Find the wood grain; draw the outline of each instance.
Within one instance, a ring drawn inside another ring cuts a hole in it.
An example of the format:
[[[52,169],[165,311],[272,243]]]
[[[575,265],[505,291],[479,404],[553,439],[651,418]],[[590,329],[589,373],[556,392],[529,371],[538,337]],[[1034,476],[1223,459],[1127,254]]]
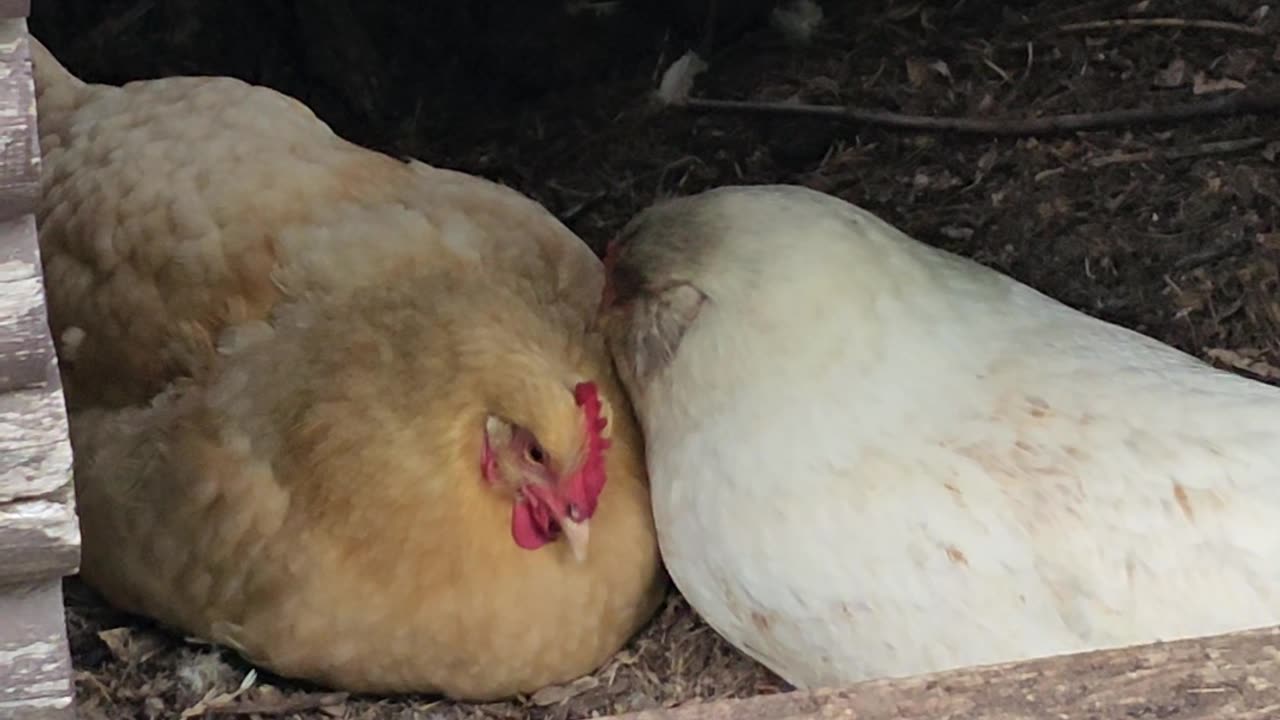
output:
[[[74,512],[73,489],[68,485],[56,492],[43,496],[0,504],[0,573],[0,586],[60,578],[78,571],[80,556],[80,537],[78,520]],[[7,629],[0,625],[0,640]]]
[[[610,716],[615,720],[903,720],[1130,720],[1142,718],[1176,720],[1269,720],[1280,717],[1280,628],[1273,627],[1215,636],[958,670],[911,678],[868,681],[846,689],[793,692],[738,700],[724,700],[676,708]]]
[[[30,0],[0,0],[0,18],[8,19],[21,18],[26,18],[30,12]]]
[[[39,194],[39,148],[36,127],[36,103],[31,71],[25,18],[0,20],[0,221],[12,219],[33,212]],[[0,14],[6,9],[0,3]]]
[[[0,503],[49,495],[68,485],[71,480],[71,452],[64,401],[60,386],[52,385],[0,394]]]
[[[0,393],[42,386],[57,380],[56,354],[49,333],[41,266],[34,218],[30,214],[0,223]]]
[[[74,717],[71,666],[68,650],[60,579],[50,579],[32,585],[22,586],[0,586],[0,686],[0,717],[9,720],[69,720]]]
[[[39,192],[39,160],[34,95],[24,19],[30,7],[27,1],[0,0],[0,29],[0,717],[24,720],[68,720],[74,717],[71,671],[61,590],[62,577],[78,569],[80,541],[71,476],[72,465],[66,411],[49,330],[35,222],[32,215]]]

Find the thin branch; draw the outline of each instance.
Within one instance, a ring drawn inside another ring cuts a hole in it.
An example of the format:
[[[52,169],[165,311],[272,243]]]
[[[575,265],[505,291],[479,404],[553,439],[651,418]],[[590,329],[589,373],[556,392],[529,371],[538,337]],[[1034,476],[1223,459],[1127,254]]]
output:
[[[1245,90],[1207,100],[1150,108],[1127,109],[1032,118],[989,118],[920,116],[848,106],[690,98],[672,104],[696,112],[736,114],[797,115],[911,130],[1002,136],[1029,136],[1068,132],[1106,129],[1145,124],[1167,123],[1182,120],[1264,112],[1280,110],[1280,91],[1255,91]]]
[[[1248,35],[1257,38],[1267,38],[1267,33],[1258,28],[1240,23],[1205,19],[1159,18],[1117,18],[1112,19],[1071,23],[1062,25],[1055,29],[1059,32],[1072,32],[1121,28],[1158,28],[1197,29]]]
[[[609,195],[608,191],[601,190],[587,197],[583,200],[571,206],[560,213],[558,219],[564,224],[569,225],[588,210],[595,206]]]
[[[122,12],[113,13],[111,17],[92,29],[78,40],[77,45],[95,48],[99,48],[110,43],[112,39],[121,37],[156,6],[156,0],[139,0],[128,9]]]
[[[1093,167],[1099,167],[1116,164],[1140,162],[1145,162],[1158,159],[1163,160],[1174,160],[1233,153],[1252,149],[1264,145],[1266,140],[1260,137],[1208,142],[1190,147],[1122,153],[1117,153],[1090,159],[1087,164]]]

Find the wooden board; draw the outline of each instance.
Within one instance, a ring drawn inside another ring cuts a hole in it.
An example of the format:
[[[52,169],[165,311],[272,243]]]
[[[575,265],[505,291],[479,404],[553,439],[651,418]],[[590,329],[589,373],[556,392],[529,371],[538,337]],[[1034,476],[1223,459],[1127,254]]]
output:
[[[0,18],[7,19],[25,18],[29,16],[30,8],[30,0],[0,0]]]
[[[71,459],[66,413],[48,321],[35,225],[31,212],[38,185],[38,147],[34,146],[36,131],[33,93],[24,19],[0,21],[0,585],[54,578],[73,572],[78,566],[79,533],[72,500]],[[20,213],[6,218],[4,212]]]
[[[78,569],[80,540],[71,474],[72,466],[66,412],[46,310],[44,288],[33,212],[39,193],[39,152],[36,128],[36,109],[24,18],[30,6],[26,1],[0,0],[0,145],[0,717],[27,720],[65,720],[74,716],[71,671],[61,590],[62,577]]]
[[[0,615],[4,624],[4,632],[0,633],[0,717],[12,720],[64,720],[72,716],[71,666],[67,645],[60,579],[54,579],[28,586],[8,588],[0,592]]]
[[[3,142],[0,146],[0,220],[8,220],[33,212],[39,193],[39,156],[38,135],[35,122],[36,114],[35,90],[30,69],[26,21],[19,17],[0,20],[0,138]],[[5,5],[5,0],[0,0],[0,17],[12,17],[4,14],[16,10]]]
[[[914,720],[1268,720],[1280,719],[1280,628],[1267,628],[1217,636],[965,669],[912,678],[871,681],[838,690],[800,691],[740,700],[726,700],[610,717],[616,720]]]
[[[43,284],[34,218],[30,214],[6,221],[0,219],[0,393],[41,386],[57,380],[56,360],[47,322]]]

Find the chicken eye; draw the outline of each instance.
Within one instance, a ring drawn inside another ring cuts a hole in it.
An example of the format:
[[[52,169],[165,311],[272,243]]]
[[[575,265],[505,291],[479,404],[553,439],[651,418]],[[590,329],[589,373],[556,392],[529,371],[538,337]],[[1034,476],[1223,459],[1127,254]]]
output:
[[[541,447],[536,444],[531,444],[526,452],[526,457],[532,462],[540,465],[544,463],[545,459],[545,454]]]

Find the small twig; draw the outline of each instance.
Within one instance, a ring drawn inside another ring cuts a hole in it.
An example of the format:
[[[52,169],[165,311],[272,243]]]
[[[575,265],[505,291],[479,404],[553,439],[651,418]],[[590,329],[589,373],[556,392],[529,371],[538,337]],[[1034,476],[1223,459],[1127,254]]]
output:
[[[120,37],[136,23],[156,7],[156,0],[140,0],[123,12],[114,13],[110,19],[106,20],[81,37],[78,44],[90,47],[97,48],[109,43],[112,39]]]
[[[220,715],[225,716],[258,715],[280,715],[317,709],[340,704],[348,699],[348,693],[314,693],[265,701],[249,701],[208,707],[203,711],[206,716]]]
[[[1115,164],[1145,162],[1158,159],[1165,160],[1174,160],[1245,151],[1265,144],[1266,139],[1258,137],[1208,142],[1190,147],[1122,153],[1117,153],[1090,159],[1087,163],[1093,167],[1101,167]]]
[[[1183,273],[1200,268],[1226,258],[1239,254],[1242,250],[1247,249],[1247,242],[1237,242],[1212,246],[1187,255],[1176,261],[1171,268],[1174,271]]]
[[[569,225],[582,214],[595,206],[609,195],[608,191],[602,190],[595,193],[559,213],[559,220],[564,224]]]
[[[1267,34],[1259,28],[1239,23],[1205,19],[1159,18],[1117,18],[1112,19],[1080,22],[1065,24],[1055,29],[1059,32],[1071,32],[1121,28],[1160,28],[1197,29],[1242,34],[1258,38],[1266,38]]]
[[[1045,21],[1051,21],[1070,16],[1084,16],[1096,14],[1112,10],[1116,5],[1124,4],[1115,0],[1093,0],[1076,5],[1075,4],[1063,9],[1049,12],[1045,17]],[[1029,23],[1023,21],[1024,25]]]
[[[1226,366],[1247,376],[1273,384],[1280,380],[1280,369],[1259,358],[1252,358],[1241,352],[1224,348],[1206,348],[1202,351],[1211,360],[1221,366]]]
[[[1128,109],[1033,118],[987,118],[922,116],[847,106],[689,98],[672,104],[693,111],[744,114],[798,115],[912,130],[1003,136],[1027,136],[1112,128],[1143,124],[1166,123],[1181,120],[1280,110],[1280,91],[1254,91],[1246,90],[1206,100],[1153,108]]]

